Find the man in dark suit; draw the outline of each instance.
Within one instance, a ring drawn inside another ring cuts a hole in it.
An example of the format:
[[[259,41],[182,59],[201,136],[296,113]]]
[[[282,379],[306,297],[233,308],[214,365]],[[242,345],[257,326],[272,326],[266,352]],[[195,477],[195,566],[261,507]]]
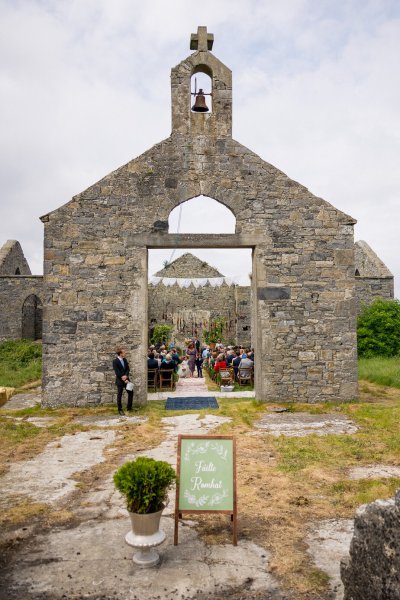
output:
[[[122,408],[122,394],[129,380],[129,373],[130,371],[129,366],[124,349],[118,348],[116,352],[117,356],[113,361],[113,368],[116,375],[117,395],[117,405],[119,414],[123,416],[125,414]],[[133,398],[133,391],[126,390],[128,395],[127,408],[128,412],[132,410]]]

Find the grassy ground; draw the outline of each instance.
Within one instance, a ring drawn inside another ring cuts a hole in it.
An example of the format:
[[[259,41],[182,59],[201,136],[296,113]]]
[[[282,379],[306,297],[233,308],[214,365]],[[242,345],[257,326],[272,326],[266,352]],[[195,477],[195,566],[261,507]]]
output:
[[[307,534],[309,525],[325,518],[352,518],[358,505],[378,499],[393,497],[395,490],[400,487],[400,479],[392,478],[354,481],[347,478],[350,467],[377,464],[400,465],[400,391],[362,382],[360,401],[351,403],[330,405],[293,405],[288,407],[290,411],[322,413],[331,412],[344,414],[358,425],[359,431],[353,435],[308,436],[303,438],[272,437],[266,434],[252,436],[253,424],[269,407],[250,399],[219,399],[220,409],[200,412],[231,417],[231,422],[220,426],[218,433],[235,436],[237,440],[237,473],[239,520],[239,539],[249,539],[271,552],[270,567],[285,589],[290,590],[296,599],[325,597],[328,577],[312,563],[307,551]],[[97,408],[43,409],[37,407],[18,411],[0,410],[0,463],[6,471],[11,462],[31,458],[42,450],[48,442],[68,433],[90,428],[73,422],[76,416],[115,414],[115,408],[106,406]],[[164,437],[161,421],[162,416],[185,414],[179,411],[165,411],[163,402],[151,402],[137,411],[148,417],[148,422],[139,426],[125,425],[121,422],[116,440],[105,454],[105,462],[76,476],[82,503],[85,492],[92,490],[98,480],[117,468],[116,457],[158,446]],[[25,518],[34,516],[48,524],[62,524],[73,518],[73,506],[67,511],[53,511],[41,504],[34,505],[21,502],[19,506],[3,513],[1,519],[4,525],[22,524]],[[213,515],[208,517],[197,516],[199,534],[209,544],[231,543],[231,529],[226,517]],[[12,416],[24,419],[30,415],[55,417],[55,422],[46,428],[37,428],[25,421],[13,421]]]
[[[359,359],[359,378],[365,380],[382,385],[400,388],[400,357],[391,358],[377,357],[376,358],[364,359]]]
[[[7,341],[0,343],[0,386],[19,388],[30,382],[40,380],[42,368],[42,348],[40,343],[27,340],[18,340],[16,341]]]
[[[355,466],[365,466],[373,464],[400,465],[400,390],[395,387],[384,387],[365,380],[375,378],[382,367],[396,380],[398,365],[395,360],[385,359],[381,361],[371,359],[360,362],[360,371],[365,377],[360,383],[360,400],[352,403],[311,405],[292,404],[287,407],[290,411],[320,413],[331,412],[349,417],[360,428],[355,435],[308,436],[301,438],[274,437],[266,434],[252,435],[254,421],[269,408],[251,399],[219,399],[220,409],[200,412],[231,417],[231,422],[221,426],[216,433],[235,436],[237,440],[237,471],[239,526],[239,539],[249,539],[271,552],[270,568],[282,585],[298,600],[326,597],[328,580],[327,575],[315,567],[308,553],[307,536],[309,526],[322,519],[339,518],[353,518],[356,508],[361,504],[380,499],[391,498],[400,486],[400,478],[379,478],[355,481],[349,479],[349,469]],[[96,408],[42,409],[38,407],[18,411],[0,410],[0,471],[6,471],[13,462],[32,458],[44,449],[47,443],[64,435],[90,428],[73,422],[77,416],[115,414],[115,407],[105,406]],[[161,420],[163,416],[186,414],[178,411],[165,411],[163,402],[151,401],[137,412],[148,417],[147,423],[137,426],[120,424],[115,442],[105,452],[105,462],[77,476],[77,494],[81,494],[81,503],[97,481],[117,468],[116,457],[159,446],[164,436]],[[34,517],[48,525],[66,523],[73,518],[73,505],[66,511],[51,510],[47,505],[22,502],[2,513],[0,520],[4,527],[23,525],[25,519]],[[209,544],[231,543],[230,523],[224,516],[212,515],[207,517],[197,516],[199,534]],[[29,415],[54,417],[55,421],[45,428],[38,428],[25,421]]]

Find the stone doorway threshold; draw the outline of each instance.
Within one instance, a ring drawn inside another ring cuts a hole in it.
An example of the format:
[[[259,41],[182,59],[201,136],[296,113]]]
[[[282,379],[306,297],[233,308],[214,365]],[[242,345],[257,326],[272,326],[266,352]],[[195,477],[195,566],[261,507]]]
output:
[[[148,400],[165,400],[168,398],[191,397],[202,397],[213,396],[217,398],[255,398],[255,391],[231,392],[209,391],[206,384],[205,378],[201,377],[194,377],[192,378],[180,378],[177,383],[175,391],[171,391],[148,393]]]
[[[231,392],[220,392],[208,391],[206,392],[197,392],[192,394],[192,396],[201,397],[214,396],[217,398],[255,398],[255,391]],[[156,400],[165,400],[170,397],[174,398],[183,397],[190,397],[191,394],[189,394],[186,392],[179,392],[175,391],[173,392],[166,392],[148,393],[147,398],[149,401]]]

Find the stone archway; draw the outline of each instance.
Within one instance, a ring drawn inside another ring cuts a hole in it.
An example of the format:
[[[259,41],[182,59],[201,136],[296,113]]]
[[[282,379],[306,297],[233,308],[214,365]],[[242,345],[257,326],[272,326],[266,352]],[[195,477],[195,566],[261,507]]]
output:
[[[34,294],[30,294],[25,300],[22,307],[22,324],[21,337],[24,339],[28,339],[35,340],[42,339],[42,303],[39,297]]]

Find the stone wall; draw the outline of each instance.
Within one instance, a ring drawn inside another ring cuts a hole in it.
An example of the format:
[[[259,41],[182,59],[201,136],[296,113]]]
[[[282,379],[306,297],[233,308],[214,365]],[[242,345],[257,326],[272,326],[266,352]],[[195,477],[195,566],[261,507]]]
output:
[[[245,247],[253,249],[253,311],[252,326],[257,368],[255,385],[257,398],[263,400],[316,402],[348,400],[357,396],[356,327],[353,233],[354,219],[338,210],[231,138],[232,91],[230,70],[201,44],[198,50],[171,70],[173,132],[170,137],[107,176],[60,208],[42,218],[45,225],[44,277],[46,316],[44,327],[44,406],[92,404],[111,401],[114,391],[114,379],[110,366],[116,344],[124,345],[135,368],[136,401],[145,402],[147,395],[146,355],[148,323],[147,288],[147,248]],[[216,235],[168,234],[168,218],[171,211],[183,201],[204,194],[227,206],[236,217],[236,233]],[[213,113],[193,113],[190,109],[190,78],[197,71],[207,71],[212,81]]]
[[[172,286],[159,285],[149,285],[149,322],[150,330],[157,323],[173,324],[175,337],[178,343],[193,335],[198,335],[199,339],[204,342],[203,330],[209,329],[211,323],[222,316],[226,324],[222,336],[225,342],[234,344],[250,341],[251,306],[249,300],[250,287],[229,286],[225,284],[215,287],[208,284],[202,287],[195,288],[193,284],[186,288],[181,288],[176,284]],[[238,307],[238,297],[241,303]],[[247,300],[247,305],[242,304]],[[249,328],[244,330],[245,325]]]
[[[41,311],[40,308],[43,303],[43,276],[0,276],[0,304],[1,308],[0,331],[0,340],[15,339],[19,339],[23,337],[30,339],[40,339],[42,335]],[[33,296],[39,299],[39,310],[32,312],[32,308],[34,304],[34,300]],[[32,314],[28,324],[27,320],[29,311]],[[24,323],[24,312],[25,314],[25,326]]]
[[[378,298],[391,299],[394,297],[394,279],[392,274],[383,262],[366,242],[361,240],[356,242],[354,246],[355,258],[355,290],[358,308],[358,313],[364,304],[369,304]]]
[[[377,299],[394,299],[394,282],[393,277],[389,278],[355,277],[355,288],[358,310],[359,313],[363,305],[370,304]]]
[[[235,340],[236,342],[245,346],[253,346],[252,337],[252,329],[251,325],[252,319],[252,311],[251,288],[250,286],[235,286],[234,291],[235,291],[236,315],[236,327]]]
[[[19,242],[15,240],[8,240],[0,250],[0,275],[30,275],[31,273],[29,266],[26,260]]]
[[[400,489],[394,500],[384,501],[377,501],[360,509],[356,515],[354,536],[350,546],[350,557],[341,563],[341,575],[345,590],[344,600],[400,600]]]

